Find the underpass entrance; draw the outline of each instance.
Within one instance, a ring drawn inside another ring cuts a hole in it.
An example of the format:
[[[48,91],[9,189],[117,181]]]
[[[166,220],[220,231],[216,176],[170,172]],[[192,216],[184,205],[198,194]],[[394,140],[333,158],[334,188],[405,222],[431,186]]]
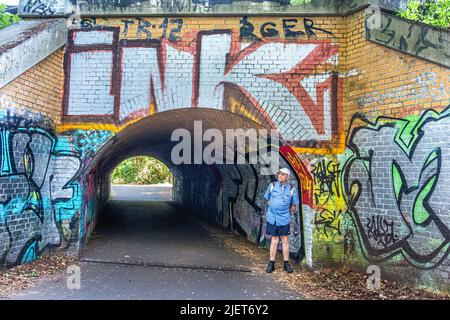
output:
[[[266,129],[262,125],[242,116],[221,110],[188,108],[159,112],[130,125],[121,131],[110,141],[106,143],[90,166],[94,181],[108,181],[108,195],[100,194],[94,197],[107,204],[94,217],[96,227],[83,251],[83,259],[95,262],[172,266],[196,268],[231,269],[245,269],[246,263],[238,256],[226,250],[210,236],[204,227],[205,223],[218,226],[261,246],[268,246],[269,240],[265,235],[265,201],[263,197],[270,183],[276,179],[274,175],[261,174],[265,165],[258,163],[237,163],[235,158],[233,163],[174,163],[173,151],[179,141],[173,140],[173,132],[180,129],[193,137],[197,134],[195,126],[200,122],[204,133],[213,130],[224,132],[229,129],[254,130]],[[130,186],[117,178],[117,171],[121,164],[137,157],[151,157],[164,164],[171,174],[170,185],[167,180],[162,184],[150,186]],[[290,255],[298,261],[305,256],[302,217],[305,208],[301,205],[296,215],[291,218]],[[279,167],[289,167],[293,173],[291,181],[303,199],[297,163],[291,166],[293,153],[282,152],[280,148]],[[203,139],[201,147],[204,151],[208,145]],[[191,148],[195,152],[196,147],[193,140]],[[226,150],[225,141],[221,143]],[[246,152],[247,159],[251,152]],[[121,184],[115,184],[114,179]]]

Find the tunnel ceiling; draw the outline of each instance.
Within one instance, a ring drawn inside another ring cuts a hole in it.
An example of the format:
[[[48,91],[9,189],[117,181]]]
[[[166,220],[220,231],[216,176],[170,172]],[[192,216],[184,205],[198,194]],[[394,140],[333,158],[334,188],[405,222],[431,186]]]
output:
[[[109,172],[122,161],[131,156],[142,155],[151,155],[166,163],[169,167],[173,167],[170,160],[170,155],[172,148],[178,141],[171,142],[171,136],[173,131],[178,128],[183,128],[191,132],[192,138],[194,130],[194,121],[202,121],[202,132],[208,129],[217,129],[225,133],[225,129],[265,129],[262,125],[242,116],[221,110],[201,108],[186,108],[160,112],[140,120],[121,131],[102,148],[92,165],[97,166],[104,172]]]

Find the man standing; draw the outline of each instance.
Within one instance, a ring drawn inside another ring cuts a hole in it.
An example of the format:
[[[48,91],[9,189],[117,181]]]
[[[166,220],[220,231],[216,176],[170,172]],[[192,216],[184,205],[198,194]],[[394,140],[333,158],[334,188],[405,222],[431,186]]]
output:
[[[266,229],[266,234],[271,236],[270,255],[270,261],[266,270],[269,273],[275,269],[275,261],[278,248],[279,239],[281,238],[282,244],[282,249],[284,261],[284,270],[291,274],[293,271],[289,263],[289,245],[290,223],[290,214],[294,213],[299,203],[298,193],[295,187],[290,185],[288,181],[290,177],[290,170],[286,168],[283,168],[278,171],[278,182],[272,182],[267,189],[264,197],[267,202],[268,209],[266,215],[267,224]]]

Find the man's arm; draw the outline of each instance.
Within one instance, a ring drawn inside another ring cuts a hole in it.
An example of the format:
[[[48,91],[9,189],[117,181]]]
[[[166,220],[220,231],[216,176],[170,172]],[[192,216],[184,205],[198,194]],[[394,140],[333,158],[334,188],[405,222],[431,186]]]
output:
[[[297,208],[299,205],[299,197],[298,192],[296,187],[295,186],[292,200],[292,204],[290,210],[291,208],[291,213],[295,213]]]
[[[270,185],[269,185],[265,193],[264,197],[266,201],[268,207],[270,203]]]

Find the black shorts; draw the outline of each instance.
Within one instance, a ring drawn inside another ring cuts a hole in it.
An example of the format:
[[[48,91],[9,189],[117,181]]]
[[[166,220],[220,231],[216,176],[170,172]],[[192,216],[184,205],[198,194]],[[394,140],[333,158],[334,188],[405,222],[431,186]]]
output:
[[[271,224],[268,222],[267,221],[266,228],[266,235],[275,236],[286,236],[290,234],[290,224],[289,224],[282,226],[278,226]]]

